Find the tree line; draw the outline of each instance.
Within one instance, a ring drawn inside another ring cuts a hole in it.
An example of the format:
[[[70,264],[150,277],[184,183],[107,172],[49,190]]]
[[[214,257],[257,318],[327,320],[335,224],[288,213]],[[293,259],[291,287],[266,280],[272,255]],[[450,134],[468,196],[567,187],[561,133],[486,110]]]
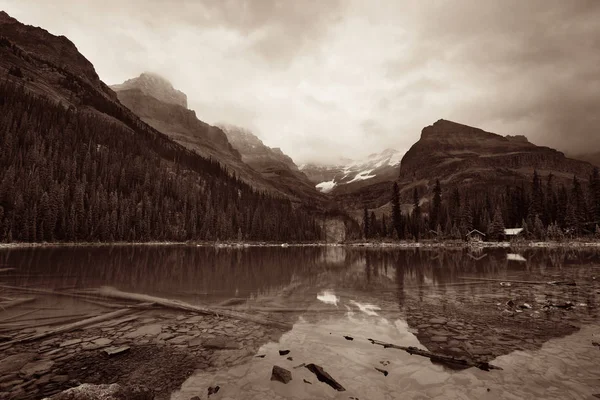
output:
[[[126,126],[100,113],[69,108],[28,92],[23,86],[12,83],[8,77],[0,83],[0,200],[0,242],[48,242],[234,240],[297,241],[320,239],[322,229],[313,216],[287,200],[257,191],[231,174],[215,160],[205,158],[178,145],[155,131],[130,124]]]
[[[597,166],[585,181],[574,175],[570,184],[557,184],[554,174],[542,177],[535,170],[529,183],[523,183],[500,189],[492,189],[483,191],[455,188],[446,192],[444,197],[441,183],[437,180],[430,193],[420,197],[416,187],[413,191],[412,204],[403,214],[401,210],[399,188],[397,183],[393,184],[391,196],[391,213],[376,216],[375,212],[364,209],[362,226],[364,238],[391,238],[403,240],[418,240],[422,237],[444,239],[464,239],[467,233],[476,229],[486,234],[488,240],[498,240],[503,238],[505,228],[523,228],[522,237],[527,239],[546,240],[561,240],[567,238],[586,236],[595,236],[600,238],[600,173]]]

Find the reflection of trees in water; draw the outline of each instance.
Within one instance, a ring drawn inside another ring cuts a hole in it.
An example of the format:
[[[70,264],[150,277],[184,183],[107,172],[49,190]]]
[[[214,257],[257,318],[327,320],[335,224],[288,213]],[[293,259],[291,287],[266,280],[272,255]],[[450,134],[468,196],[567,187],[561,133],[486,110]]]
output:
[[[468,249],[433,248],[407,249],[363,249],[336,247],[312,247],[219,249],[208,247],[171,246],[89,247],[17,249],[0,251],[0,264],[18,267],[11,281],[3,281],[23,285],[61,287],[69,286],[92,287],[109,284],[127,290],[149,293],[166,293],[187,295],[209,293],[225,296],[244,297],[276,293],[292,283],[301,288],[330,288],[354,291],[397,293],[397,302],[403,305],[409,292],[423,299],[434,290],[436,295],[446,296],[452,285],[461,282],[460,276],[489,277],[528,275],[560,275],[566,272],[577,274],[581,270],[570,267],[585,265],[600,265],[600,252],[596,249],[525,249],[519,252],[527,261],[508,261],[507,256],[511,249],[487,249],[474,253]],[[463,296],[475,296],[482,288],[475,285],[467,285],[460,290]]]
[[[579,266],[587,264],[600,264],[600,251],[596,249],[567,249],[563,248],[541,249],[526,249],[517,253],[524,257],[526,261],[509,261],[507,255],[512,250],[506,249],[482,249],[474,253],[469,249],[445,249],[441,248],[425,249],[348,249],[347,259],[364,265],[364,289],[373,286],[373,277],[379,274],[390,276],[389,271],[393,270],[393,278],[398,288],[398,303],[404,303],[407,290],[415,291],[421,301],[430,288],[435,288],[437,294],[445,295],[448,285],[462,282],[460,276],[487,277],[559,274],[570,266]],[[474,285],[466,285],[463,291],[465,295],[475,295],[482,289]]]
[[[113,285],[126,290],[157,293],[161,292],[198,294],[207,293],[220,293],[225,296],[257,294],[275,290],[289,284],[297,275],[309,281],[329,266],[321,261],[324,248],[265,248],[217,249],[210,247],[168,246],[116,246],[112,247],[89,247],[18,249],[0,252],[0,263],[13,265],[18,268],[19,275],[29,276],[15,278],[15,284],[40,284],[44,286],[58,287],[67,284],[82,287],[91,287],[103,285]]]

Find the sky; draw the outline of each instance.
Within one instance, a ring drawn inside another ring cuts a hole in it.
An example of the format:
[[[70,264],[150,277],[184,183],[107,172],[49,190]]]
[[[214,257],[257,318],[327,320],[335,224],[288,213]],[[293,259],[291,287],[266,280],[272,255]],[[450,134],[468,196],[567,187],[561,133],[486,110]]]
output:
[[[419,138],[422,128],[444,118],[505,135],[525,134],[534,144],[545,145],[573,154],[600,150],[600,0],[514,0],[492,1],[471,0],[433,1],[373,0],[171,0],[0,0],[0,8],[24,23],[40,26],[55,34],[66,35],[94,65],[103,82],[116,84],[147,71],[163,75],[188,96],[188,104],[204,122],[234,124],[252,130],[270,147],[279,147],[297,162],[335,163],[341,158],[358,159],[390,147],[405,152]]]

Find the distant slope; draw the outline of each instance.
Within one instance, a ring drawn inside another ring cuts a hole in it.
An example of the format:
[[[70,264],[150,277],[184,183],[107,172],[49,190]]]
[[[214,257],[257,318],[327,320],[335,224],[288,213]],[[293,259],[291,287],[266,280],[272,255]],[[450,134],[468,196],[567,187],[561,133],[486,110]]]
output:
[[[440,120],[432,125],[424,128],[420,138],[409,150],[402,159],[399,178],[401,189],[409,197],[411,188],[418,186],[430,188],[437,178],[441,181],[444,188],[449,189],[456,187],[468,188],[472,190],[498,188],[530,181],[535,169],[542,177],[552,173],[557,181],[568,182],[575,176],[584,180],[588,178],[593,168],[589,163],[568,158],[562,153],[553,149],[532,144],[524,136],[503,136],[465,125],[445,120]]]
[[[114,241],[246,239],[253,240],[314,240],[320,238],[320,227],[312,217],[286,200],[261,193],[228,173],[219,163],[186,148],[150,126],[119,102],[115,93],[99,79],[92,66],[66,38],[52,35],[43,29],[24,25],[0,11],[0,171],[0,241]]]
[[[596,166],[600,167],[600,150],[599,152],[582,154],[574,155],[572,155],[572,158],[579,160],[588,162]]]
[[[309,202],[322,202],[326,200],[325,196],[317,191],[314,185],[307,177],[304,173],[299,170],[297,166],[291,158],[285,154],[278,148],[271,148],[267,146],[255,135],[249,130],[231,125],[224,124],[219,126],[226,134],[231,144],[242,155],[242,161],[250,166],[255,170],[261,173],[263,177],[275,186],[286,193]]]
[[[317,187],[321,191],[328,194],[346,210],[361,209],[366,205],[373,209],[389,202],[390,187],[398,177],[400,161],[403,154],[393,149],[388,149],[380,153],[371,154],[367,159],[354,161],[350,160],[340,165],[330,166],[314,164],[303,165],[301,169]]]
[[[218,127],[210,125],[198,119],[194,111],[182,105],[187,103],[187,98],[184,93],[174,89],[170,82],[159,76],[143,73],[139,77],[131,79],[122,84],[111,86],[116,92],[120,101],[144,121],[156,129],[166,134],[179,143],[205,157],[209,157],[218,161],[244,181],[258,189],[280,194],[289,194],[273,185],[243,161],[241,155],[230,143],[225,133]]]

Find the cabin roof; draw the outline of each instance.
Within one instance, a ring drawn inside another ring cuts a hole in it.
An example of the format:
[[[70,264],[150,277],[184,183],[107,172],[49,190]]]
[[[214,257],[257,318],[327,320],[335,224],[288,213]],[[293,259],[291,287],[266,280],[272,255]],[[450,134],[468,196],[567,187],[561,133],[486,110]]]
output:
[[[504,230],[505,235],[512,236],[514,236],[520,234],[523,230],[523,228],[510,228]]]
[[[466,236],[470,236],[474,234],[478,234],[483,236],[487,236],[484,233],[476,229],[474,229],[472,230],[466,234]]]

